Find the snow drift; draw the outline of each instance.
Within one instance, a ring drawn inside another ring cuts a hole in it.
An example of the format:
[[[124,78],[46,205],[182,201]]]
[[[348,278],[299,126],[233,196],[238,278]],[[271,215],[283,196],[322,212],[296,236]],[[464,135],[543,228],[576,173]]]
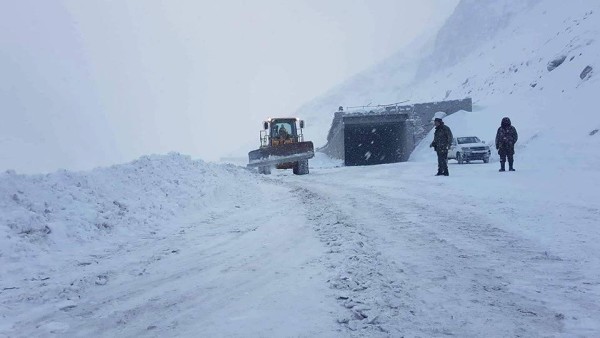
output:
[[[0,174],[0,257],[3,275],[14,269],[21,269],[25,263],[35,258],[42,266],[45,262],[44,253],[85,251],[87,247],[95,247],[104,242],[126,242],[133,237],[168,231],[163,227],[173,221],[187,208],[202,209],[209,205],[218,205],[224,208],[231,208],[244,202],[245,194],[255,186],[253,179],[246,171],[233,166],[208,164],[202,161],[193,161],[189,157],[173,153],[165,156],[146,156],[130,163],[81,173],[64,171],[39,176],[18,175],[13,170]]]
[[[323,295],[329,291],[322,275],[325,268],[317,262],[323,249],[305,220],[306,208],[288,202],[290,188],[236,166],[211,164],[173,153],[168,155],[143,157],[130,163],[84,172],[61,171],[53,174],[30,176],[7,172],[0,175],[0,336],[22,337],[75,336],[196,336],[200,333],[209,336],[263,336],[268,333],[278,336],[317,335],[324,332],[336,332],[336,302],[323,303]]]

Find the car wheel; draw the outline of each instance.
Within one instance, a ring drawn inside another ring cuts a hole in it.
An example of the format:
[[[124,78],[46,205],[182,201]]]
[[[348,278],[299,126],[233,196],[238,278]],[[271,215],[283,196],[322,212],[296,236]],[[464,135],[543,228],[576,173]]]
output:
[[[460,152],[457,152],[456,155],[456,159],[458,163],[459,164],[463,164],[463,160],[462,155]]]

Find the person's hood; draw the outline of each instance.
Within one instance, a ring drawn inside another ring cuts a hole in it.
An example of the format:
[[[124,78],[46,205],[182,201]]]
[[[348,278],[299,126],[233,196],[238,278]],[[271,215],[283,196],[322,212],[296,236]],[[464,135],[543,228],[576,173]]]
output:
[[[505,116],[502,120],[501,125],[503,127],[507,127],[511,126],[511,122],[510,118],[506,117]]]

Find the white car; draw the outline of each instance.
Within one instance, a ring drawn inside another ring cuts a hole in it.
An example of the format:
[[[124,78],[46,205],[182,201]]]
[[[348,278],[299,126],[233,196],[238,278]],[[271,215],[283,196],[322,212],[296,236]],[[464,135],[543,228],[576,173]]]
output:
[[[456,159],[459,164],[468,163],[473,160],[481,160],[485,163],[488,163],[491,153],[490,148],[482,141],[478,137],[472,136],[466,137],[455,137],[448,153],[448,159]]]

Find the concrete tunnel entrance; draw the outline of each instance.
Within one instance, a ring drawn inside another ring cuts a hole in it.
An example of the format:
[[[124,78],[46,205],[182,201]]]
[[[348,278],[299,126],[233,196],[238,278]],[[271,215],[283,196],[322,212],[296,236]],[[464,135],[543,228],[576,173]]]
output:
[[[346,125],[344,129],[344,138],[345,148],[344,161],[346,166],[371,165],[400,162],[404,159],[402,143],[404,139],[405,126],[404,123],[374,123],[352,124]]]
[[[327,145],[323,150],[332,157],[343,159],[345,166],[372,165],[407,161],[414,146],[413,126],[408,113],[398,111],[394,106],[380,111],[358,112],[336,114],[330,133],[328,137],[329,141]]]
[[[467,98],[460,100],[456,100],[420,103],[402,106],[397,104],[373,106],[353,107],[351,111],[346,111],[341,107],[335,112],[327,138],[327,143],[319,149],[330,157],[343,160],[346,166],[367,165],[372,165],[407,161],[417,142],[423,139],[432,128],[431,119],[436,112],[442,111],[449,115],[461,110],[472,111],[472,98]]]

